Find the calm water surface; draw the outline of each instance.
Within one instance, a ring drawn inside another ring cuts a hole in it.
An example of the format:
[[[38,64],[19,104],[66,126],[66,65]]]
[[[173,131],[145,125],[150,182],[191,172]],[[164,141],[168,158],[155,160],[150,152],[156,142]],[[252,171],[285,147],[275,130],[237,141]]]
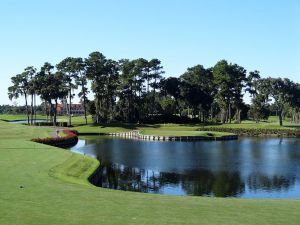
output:
[[[91,180],[93,184],[101,187],[124,190],[173,195],[186,195],[255,198],[300,198],[300,139],[294,138],[286,138],[282,139],[276,138],[242,138],[238,140],[213,142],[206,141],[194,142],[173,142],[143,141],[96,136],[80,137],[80,142],[70,150],[94,156],[102,163]]]
[[[16,124],[21,124],[26,123],[29,121],[27,120],[15,120],[17,121],[12,121],[9,123]],[[32,121],[36,122],[47,122],[47,120],[43,119],[39,119],[35,120]]]

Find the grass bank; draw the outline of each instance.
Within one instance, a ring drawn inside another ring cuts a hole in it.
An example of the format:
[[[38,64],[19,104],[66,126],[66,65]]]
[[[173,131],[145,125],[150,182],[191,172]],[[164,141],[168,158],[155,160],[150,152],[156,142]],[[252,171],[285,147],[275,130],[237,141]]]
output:
[[[126,132],[134,130],[140,130],[141,134],[147,135],[176,136],[207,136],[207,134],[217,137],[225,135],[230,135],[231,132],[240,135],[247,135],[251,136],[268,135],[299,136],[300,134],[300,124],[294,124],[287,120],[284,121],[284,126],[279,126],[278,119],[277,117],[270,117],[268,121],[262,121],[258,123],[248,120],[244,121],[240,124],[230,123],[232,124],[216,124],[212,125],[194,124],[139,124],[117,123],[110,123],[97,125],[93,125],[91,116],[88,116],[88,125],[85,125],[84,116],[72,117],[72,123],[75,130],[82,134],[102,134],[122,132]],[[22,120],[26,119],[26,115],[0,115],[0,120],[10,121],[15,120]],[[68,117],[65,116],[61,116],[57,118],[61,121],[68,121]],[[45,119],[46,117],[38,114],[38,119]]]
[[[69,151],[27,141],[34,137],[44,137],[51,133],[51,129],[10,124],[0,121],[0,225],[7,225],[46,225],[51,224],[60,225],[71,224],[90,225],[103,224],[107,225],[112,224],[181,224],[262,224],[283,224],[298,225],[300,220],[300,199],[287,200],[243,199],[167,196],[117,191],[94,187],[88,183],[87,178],[98,165],[97,161],[88,157],[69,152]]]
[[[190,136],[209,137],[220,137],[228,135],[231,135],[231,133],[221,132],[217,132],[199,131],[192,131],[186,130],[188,131],[167,130],[163,130],[145,129],[141,129],[141,132],[139,132],[143,135],[148,135],[167,136]]]

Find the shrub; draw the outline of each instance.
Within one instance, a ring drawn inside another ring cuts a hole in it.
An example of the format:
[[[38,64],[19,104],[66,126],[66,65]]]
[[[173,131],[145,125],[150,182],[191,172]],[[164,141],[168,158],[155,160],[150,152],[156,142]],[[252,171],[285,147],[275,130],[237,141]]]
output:
[[[63,130],[63,131],[66,135],[67,136],[60,137],[56,137],[38,138],[33,138],[31,141],[48,145],[59,147],[69,147],[74,145],[77,144],[78,140],[78,135],[77,131],[71,130]]]
[[[202,127],[204,128],[200,128],[197,130],[206,131],[210,131],[225,132],[232,133],[236,134],[240,136],[274,136],[293,137],[300,137],[300,130],[284,129],[265,129],[259,128],[255,129],[239,128],[232,128],[214,127]]]

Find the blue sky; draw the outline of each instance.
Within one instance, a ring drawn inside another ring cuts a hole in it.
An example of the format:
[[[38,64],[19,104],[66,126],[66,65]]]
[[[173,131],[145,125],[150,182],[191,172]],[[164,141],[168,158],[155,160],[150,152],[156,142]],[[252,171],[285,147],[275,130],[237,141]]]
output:
[[[109,58],[115,59],[128,58],[132,59],[141,57],[149,59],[155,57],[161,60],[167,76],[179,76],[189,67],[199,64],[209,67],[213,66],[218,60],[225,59],[243,66],[249,71],[257,69],[261,72],[262,76],[287,77],[300,83],[300,0],[250,0],[246,1],[236,0],[140,0],[113,0],[109,1],[93,0],[28,0],[24,1],[14,0],[2,0],[0,6],[0,104],[12,104],[7,97],[7,88],[10,84],[10,77],[23,71],[26,66],[32,65],[38,68],[46,61],[55,64],[67,56],[86,57],[93,51],[100,51]]]

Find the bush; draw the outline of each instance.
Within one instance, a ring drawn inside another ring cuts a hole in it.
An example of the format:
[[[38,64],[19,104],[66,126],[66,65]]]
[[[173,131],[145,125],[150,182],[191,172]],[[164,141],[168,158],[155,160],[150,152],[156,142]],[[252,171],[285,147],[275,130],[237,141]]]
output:
[[[211,131],[224,132],[233,133],[240,136],[273,136],[292,137],[300,137],[300,130],[282,129],[264,129],[260,128],[256,129],[238,128],[232,128],[212,127],[202,127],[204,128],[200,128],[197,130],[206,131]]]
[[[63,132],[67,135],[63,137],[55,137],[39,138],[35,138],[31,140],[35,142],[44,144],[59,147],[69,147],[74,145],[77,144],[78,140],[78,135],[77,131],[71,130],[63,130]]]

